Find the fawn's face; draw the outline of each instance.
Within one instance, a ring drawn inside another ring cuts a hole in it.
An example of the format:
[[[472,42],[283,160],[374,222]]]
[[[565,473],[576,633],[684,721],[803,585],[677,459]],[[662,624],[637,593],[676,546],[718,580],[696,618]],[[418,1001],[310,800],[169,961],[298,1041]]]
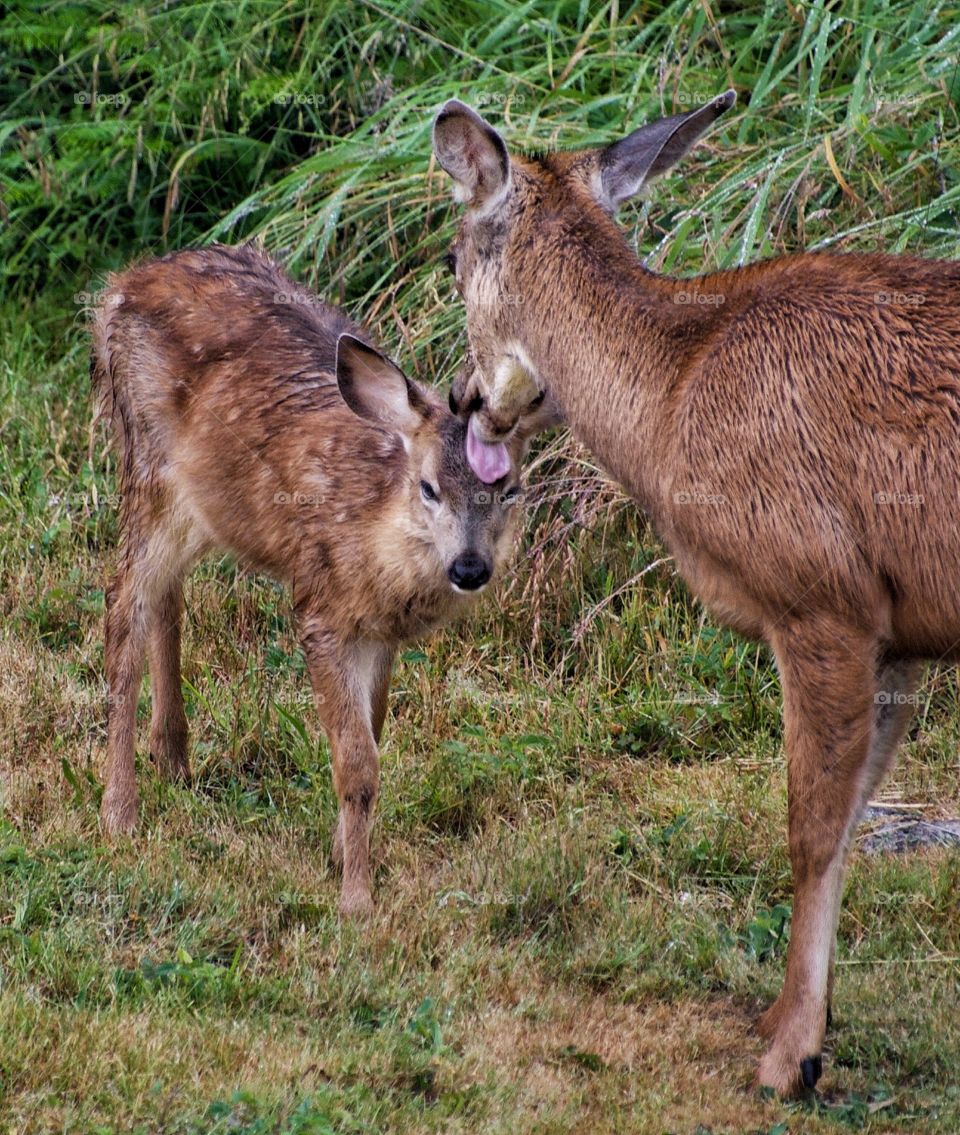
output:
[[[455,181],[455,197],[466,209],[448,259],[465,302],[473,368],[462,371],[451,390],[451,406],[476,418],[474,428],[485,443],[504,441],[518,425],[538,416],[542,426],[560,418],[550,399],[549,376],[539,372],[530,347],[531,332],[551,325],[551,302],[563,302],[560,294],[539,305],[546,310],[533,310],[524,280],[542,279],[543,264],[553,256],[562,268],[563,248],[550,239],[566,229],[577,229],[591,214],[608,222],[619,206],[679,160],[714,120],[736,101],[732,90],[693,111],[656,120],[606,148],[554,154],[540,160],[510,157],[501,136],[477,113],[454,99],[445,105],[434,123],[434,151],[439,163]]]
[[[500,477],[490,484],[482,482],[471,469],[467,455],[467,425],[444,407],[437,407],[408,456],[410,471],[410,492],[408,502],[411,531],[435,552],[455,592],[479,591],[504,564],[512,547],[516,506],[520,492],[517,446],[508,446],[509,460]]]
[[[434,580],[442,577],[456,593],[475,593],[482,589],[508,558],[512,545],[517,501],[520,493],[519,468],[524,442],[519,435],[500,449],[501,461],[485,482],[476,475],[468,458],[468,427],[434,396],[407,379],[392,362],[367,345],[345,334],[338,343],[337,376],[341,392],[349,407],[360,416],[398,434],[403,442],[403,472],[397,480],[399,487],[381,529],[384,560],[396,553],[397,537],[402,537],[403,555],[416,562],[406,565],[415,573]]]

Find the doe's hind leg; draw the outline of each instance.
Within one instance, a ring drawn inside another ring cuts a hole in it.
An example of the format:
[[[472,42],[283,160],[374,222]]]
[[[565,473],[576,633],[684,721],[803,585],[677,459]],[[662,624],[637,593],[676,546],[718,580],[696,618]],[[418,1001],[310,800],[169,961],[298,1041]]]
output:
[[[874,697],[874,724],[857,815],[859,817],[891,767],[914,712],[922,664],[915,661],[894,660],[885,662],[880,666],[877,677],[877,687]],[[832,1007],[835,970],[836,938],[831,947],[828,980],[826,1019],[828,1029],[832,1022]]]

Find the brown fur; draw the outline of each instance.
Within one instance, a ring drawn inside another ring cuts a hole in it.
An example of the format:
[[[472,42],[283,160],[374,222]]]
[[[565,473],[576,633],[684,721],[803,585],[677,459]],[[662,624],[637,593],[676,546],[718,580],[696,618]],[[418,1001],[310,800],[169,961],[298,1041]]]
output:
[[[799,255],[685,281],[656,276],[640,265],[611,216],[629,173],[603,180],[620,156],[610,151],[510,159],[507,180],[495,176],[505,154],[498,136],[462,104],[450,104],[437,121],[436,150],[468,206],[453,248],[458,286],[465,298],[474,367],[459,377],[452,402],[478,411],[482,433],[491,440],[509,431],[532,396],[541,394],[649,514],[691,588],[719,619],[771,646],[782,678],[789,785],[789,842],[796,892],[784,990],[761,1025],[773,1042],[760,1067],[760,1082],[789,1095],[816,1081],[832,988],[834,943],[846,853],[862,807],[887,769],[908,723],[920,659],[957,658],[960,641],[960,264],[880,255]],[[471,163],[483,166],[483,176],[470,181]]]
[[[320,717],[330,737],[334,782],[341,808],[334,851],[343,861],[342,910],[361,913],[371,906],[367,841],[378,787],[377,743],[384,719],[391,666],[399,643],[423,635],[467,608],[475,594],[453,589],[450,563],[472,552],[495,573],[510,553],[513,511],[502,492],[515,486],[522,441],[512,446],[512,471],[494,487],[477,482],[464,457],[465,428],[432,391],[413,386],[380,354],[363,350],[371,340],[342,313],[324,304],[254,249],[219,247],[173,254],[114,276],[93,319],[93,372],[103,411],[113,418],[121,460],[121,544],[117,572],[108,592],[105,656],[109,692],[107,781],[101,816],[108,832],[132,831],[138,805],[134,765],[136,704],[146,649],[152,682],[151,752],[164,776],[188,777],[187,730],[180,685],[180,636],[183,578],[201,554],[225,549],[289,585]],[[376,376],[360,393],[375,404],[383,389],[400,392],[396,419],[344,401],[351,357]],[[438,488],[441,504],[422,500],[422,479]],[[343,333],[361,340],[352,354],[344,346]]]

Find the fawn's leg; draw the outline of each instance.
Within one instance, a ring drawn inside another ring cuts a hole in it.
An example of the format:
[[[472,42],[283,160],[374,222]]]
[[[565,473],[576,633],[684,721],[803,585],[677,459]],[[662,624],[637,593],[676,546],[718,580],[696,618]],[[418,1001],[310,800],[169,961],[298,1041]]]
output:
[[[148,651],[152,709],[150,739],[150,751],[160,774],[168,780],[189,780],[190,772],[187,751],[187,724],[181,686],[181,633],[183,613],[183,588],[181,576],[177,575],[156,597],[149,610],[147,647]]]
[[[303,644],[318,711],[330,740],[333,780],[340,806],[339,828],[341,835],[343,874],[340,910],[345,915],[364,915],[373,910],[369,861],[369,838],[379,783],[379,763],[377,745],[371,723],[374,681],[388,663],[384,661],[385,648],[343,639],[318,621],[308,618],[303,620]]]
[[[814,1086],[821,1072],[821,1052],[826,1023],[830,973],[848,848],[871,776],[870,765],[876,728],[877,648],[875,637],[822,613],[779,626],[771,637],[783,685],[785,735],[788,769],[789,843],[794,882],[793,916],[783,992],[761,1020],[760,1031],[773,1040],[760,1065],[759,1082],[787,1097]]]
[[[125,555],[106,594],[105,665],[108,693],[107,730],[107,764],[106,783],[101,805],[101,822],[107,834],[130,834],[136,825],[138,800],[135,773],[136,713],[144,659],[147,620],[138,561],[132,556]]]
[[[371,726],[375,739],[379,744],[388,707],[389,690],[395,655],[394,650],[379,644],[373,649],[370,702],[371,706]]]
[[[369,668],[370,678],[370,723],[375,742],[379,743],[388,706],[389,689],[395,655],[395,651],[382,645],[374,647],[368,644],[367,649],[373,651],[372,664]],[[343,834],[341,813],[335,826],[331,854],[332,861],[338,866],[343,866]]]
[[[169,772],[171,759],[176,756],[176,733],[181,727],[185,739],[186,726],[179,689],[179,635],[182,594],[181,583],[185,552],[182,542],[164,527],[161,498],[145,495],[135,486],[125,496],[125,512],[121,517],[121,556],[115,577],[108,589],[105,634],[105,666],[108,689],[107,756],[106,784],[101,806],[101,821],[107,834],[130,834],[136,825],[138,800],[135,776],[136,711],[146,649],[150,648],[155,695],[159,690],[160,705],[153,708],[153,738],[163,737],[160,761],[162,770]],[[161,725],[168,711],[171,725]]]

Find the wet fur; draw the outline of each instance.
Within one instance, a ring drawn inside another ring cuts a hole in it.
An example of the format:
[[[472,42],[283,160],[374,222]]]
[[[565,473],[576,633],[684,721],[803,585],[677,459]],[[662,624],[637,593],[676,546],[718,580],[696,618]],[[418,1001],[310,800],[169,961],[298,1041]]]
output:
[[[188,777],[186,722],[180,690],[180,633],[183,579],[197,559],[208,551],[231,551],[246,564],[289,585],[320,715],[331,739],[334,780],[342,810],[334,853],[344,859],[343,910],[361,913],[371,906],[367,840],[378,786],[377,748],[393,657],[400,642],[420,637],[469,608],[473,596],[453,590],[435,531],[425,521],[419,486],[424,468],[435,478],[449,512],[450,539],[484,549],[497,572],[513,544],[512,512],[494,501],[468,468],[464,452],[465,427],[431,391],[417,388],[418,423],[405,444],[399,433],[359,418],[342,398],[335,374],[338,336],[346,332],[370,344],[367,333],[285,274],[254,247],[215,247],[172,254],[113,276],[93,320],[92,373],[102,412],[112,419],[120,458],[121,538],[116,576],[109,588],[105,656],[109,692],[107,780],[102,812],[108,832],[130,832],[137,818],[137,790],[133,771],[136,705],[145,650],[149,656],[153,695],[151,751],[164,775]]]
[[[465,411],[476,408],[486,438],[508,434],[533,393],[545,394],[578,437],[649,514],[690,587],[720,620],[772,647],[782,679],[789,791],[789,841],[795,888],[792,931],[784,990],[761,1024],[772,1045],[760,1065],[759,1082],[791,1096],[816,1080],[832,991],[835,936],[846,854],[862,807],[889,767],[909,721],[920,659],[957,659],[960,640],[960,264],[886,255],[799,255],[681,281],[645,271],[597,195],[607,150],[533,158],[511,157],[508,193],[496,185],[497,161],[486,162],[496,208],[467,209],[452,249],[459,287],[465,299],[474,364],[459,376],[452,403]],[[473,131],[474,157],[497,144],[488,131]],[[520,360],[528,382],[519,388],[505,360]],[[466,108],[454,104],[441,114],[455,117],[468,135]],[[441,159],[458,141],[448,131],[436,147]]]

